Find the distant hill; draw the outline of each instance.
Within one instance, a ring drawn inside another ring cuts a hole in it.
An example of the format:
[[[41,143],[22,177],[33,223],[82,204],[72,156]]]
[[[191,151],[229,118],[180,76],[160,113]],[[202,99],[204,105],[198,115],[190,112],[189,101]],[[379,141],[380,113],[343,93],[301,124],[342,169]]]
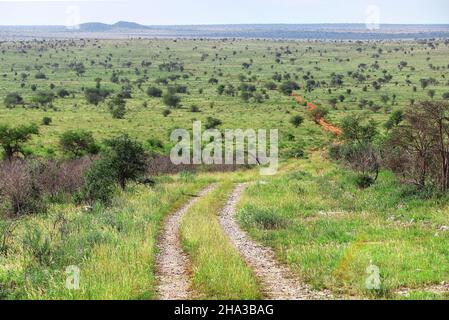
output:
[[[336,41],[349,40],[407,40],[440,38],[449,39],[449,25],[380,25],[378,29],[370,29],[364,24],[257,24],[235,25],[173,25],[159,26],[155,25],[147,26],[133,22],[121,21],[114,24],[109,24],[94,22],[81,24],[78,29],[69,29],[64,26],[0,26],[0,41],[4,39],[52,39],[85,38],[121,39],[134,37],[145,38],[207,38],[211,39],[230,38],[255,39],[319,40],[332,40]]]
[[[117,31],[136,30],[143,30],[148,29],[148,27],[141,25],[137,23],[124,21],[120,21],[114,24],[96,23],[98,22],[86,23],[82,24],[78,27],[81,27],[76,31],[89,32],[113,32]]]

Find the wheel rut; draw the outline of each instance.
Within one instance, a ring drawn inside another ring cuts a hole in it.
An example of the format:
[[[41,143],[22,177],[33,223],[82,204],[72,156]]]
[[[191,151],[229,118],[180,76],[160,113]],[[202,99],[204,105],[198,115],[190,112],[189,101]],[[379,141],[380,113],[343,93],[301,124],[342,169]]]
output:
[[[305,284],[298,280],[291,270],[286,266],[278,262],[272,249],[261,245],[252,240],[239,226],[235,216],[237,204],[242,194],[246,188],[246,184],[238,184],[225,206],[221,211],[220,222],[226,234],[238,250],[245,261],[252,269],[261,284],[263,293],[267,299],[276,300],[314,300],[333,299],[332,295],[326,291],[315,291]]]
[[[156,278],[158,283],[157,290],[159,295],[159,299],[164,300],[186,300],[194,298],[196,296],[191,287],[191,281],[189,271],[189,259],[186,253],[183,251],[179,237],[179,229],[183,217],[194,204],[201,198],[205,196],[215,188],[215,185],[210,185],[189,201],[181,208],[168,218],[162,233],[159,239],[158,246],[159,252],[156,259]]]

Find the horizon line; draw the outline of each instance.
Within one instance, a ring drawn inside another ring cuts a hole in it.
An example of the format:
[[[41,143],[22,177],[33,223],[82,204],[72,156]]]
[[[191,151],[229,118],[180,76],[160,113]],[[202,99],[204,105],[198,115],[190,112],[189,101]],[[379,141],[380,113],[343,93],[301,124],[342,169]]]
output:
[[[83,22],[78,25],[89,24],[102,24],[111,26],[120,22],[133,23],[146,27],[171,27],[194,26],[220,26],[259,25],[366,25],[366,22],[351,22],[347,23],[343,22],[324,22],[302,23],[279,22],[269,23],[256,23],[258,22],[250,23],[218,23],[210,24],[212,23],[184,24],[145,24],[132,21],[123,20],[119,20],[119,21],[111,23],[97,21],[93,21]],[[428,23],[380,23],[379,26],[449,26],[449,22],[439,23],[441,22],[430,22]],[[0,24],[0,27],[66,27],[62,24],[12,24],[4,25]]]

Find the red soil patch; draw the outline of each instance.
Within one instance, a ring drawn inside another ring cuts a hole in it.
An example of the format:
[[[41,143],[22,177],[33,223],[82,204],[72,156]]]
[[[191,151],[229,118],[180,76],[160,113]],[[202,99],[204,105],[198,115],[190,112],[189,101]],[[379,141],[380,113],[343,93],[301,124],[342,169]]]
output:
[[[323,129],[329,132],[331,132],[339,136],[342,134],[342,130],[326,121],[324,118],[319,118],[315,120],[319,125],[323,127]],[[296,93],[292,93],[293,96],[298,103],[302,103],[306,100],[303,97]],[[316,105],[308,101],[307,106],[310,111],[317,109]]]

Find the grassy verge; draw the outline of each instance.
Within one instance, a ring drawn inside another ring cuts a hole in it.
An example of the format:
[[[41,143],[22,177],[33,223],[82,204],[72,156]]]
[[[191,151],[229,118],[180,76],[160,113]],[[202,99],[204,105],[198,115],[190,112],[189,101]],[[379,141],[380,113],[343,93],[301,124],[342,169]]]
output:
[[[9,253],[0,257],[0,298],[7,299],[146,299],[155,298],[154,286],[155,282],[154,271],[155,249],[156,239],[164,217],[188,199],[184,194],[203,187],[202,182],[188,183],[174,180],[161,183],[154,188],[135,186],[117,196],[111,208],[98,207],[89,212],[70,206],[55,206],[47,214],[27,218],[20,221],[9,244]],[[77,266],[80,270],[80,290],[69,290],[65,287],[67,275],[65,271],[68,266]]]
[[[319,154],[313,154],[310,159],[293,163],[284,167],[281,176],[267,179],[250,187],[242,201],[239,213],[240,224],[257,240],[274,248],[281,260],[291,265],[303,279],[318,289],[325,288],[351,295],[373,298],[399,298],[393,292],[402,287],[417,289],[449,280],[449,252],[447,248],[449,233],[441,228],[449,224],[448,205],[445,199],[424,199],[411,188],[399,185],[391,174],[383,171],[377,184],[370,189],[360,190],[355,187],[353,174],[324,160],[318,161]],[[381,284],[380,290],[367,290],[366,282],[370,275],[366,269],[372,265],[379,267]],[[423,295],[412,294],[408,297],[412,299]]]
[[[199,201],[188,213],[183,220],[181,228],[181,237],[184,248],[189,253],[192,262],[193,284],[203,299],[240,299],[244,300],[251,299],[257,299],[261,297],[256,280],[250,269],[243,261],[222,230],[218,218],[218,214],[225,205],[228,197],[234,186],[229,181],[220,185],[209,195]]]

